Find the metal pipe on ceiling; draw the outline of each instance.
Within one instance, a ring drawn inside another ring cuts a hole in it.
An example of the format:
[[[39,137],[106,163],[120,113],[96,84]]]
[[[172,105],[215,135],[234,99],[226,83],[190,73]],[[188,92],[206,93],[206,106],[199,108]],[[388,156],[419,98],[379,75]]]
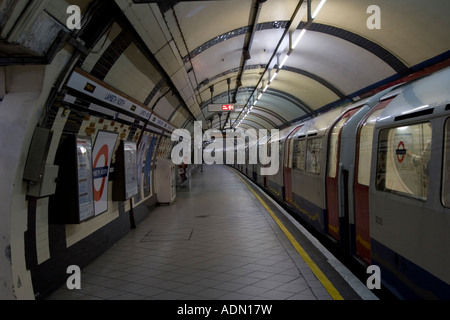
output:
[[[276,56],[276,55],[284,40],[289,31],[293,28],[295,29],[297,27],[295,24],[298,20],[299,18],[301,21],[302,12],[301,8],[304,8],[304,1],[306,0],[299,0],[299,2],[288,24],[273,53],[260,79],[256,85],[255,87],[255,91],[258,90],[259,85],[263,82],[264,77],[270,66],[272,61]],[[245,111],[245,107],[237,117],[233,125],[235,125],[237,121],[243,112]],[[248,104],[252,96],[251,94],[250,97],[244,107]]]
[[[239,68],[239,72],[237,76],[236,83],[236,90],[233,97],[233,103],[237,103],[237,96],[239,89],[242,85],[242,79],[245,68],[247,61],[251,59],[250,53],[256,31],[256,29],[259,18],[263,4],[267,0],[254,0],[252,4],[252,10],[250,11],[251,31],[250,35],[247,36],[244,42],[243,51],[242,53],[241,64]],[[224,127],[220,129],[224,131],[225,125],[230,117],[230,114],[228,114],[223,126]]]

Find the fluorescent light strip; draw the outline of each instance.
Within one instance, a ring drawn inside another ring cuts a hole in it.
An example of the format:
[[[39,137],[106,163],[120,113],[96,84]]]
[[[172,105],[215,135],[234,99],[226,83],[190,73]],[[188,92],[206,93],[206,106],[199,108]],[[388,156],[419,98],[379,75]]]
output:
[[[314,12],[311,17],[312,17],[313,20],[316,17],[323,6],[325,4],[326,0],[322,0],[319,4],[315,11]]]
[[[275,72],[272,76],[270,80],[270,83],[274,81],[278,74],[278,72],[279,71]]]
[[[277,68],[282,69],[285,64],[287,61],[289,57],[289,55],[287,54],[282,61],[279,67]]]
[[[302,30],[300,34],[292,45],[291,49],[295,49],[298,44],[306,32],[306,29],[302,29]]]
[[[238,127],[247,116],[262,96],[264,92],[266,92],[268,88],[270,83],[274,81],[278,74],[278,72],[286,63],[289,57],[289,54],[286,54],[281,63],[278,67],[278,71],[274,73],[271,78],[268,84],[264,87],[263,92],[259,94],[258,98],[256,100],[244,116],[244,118],[240,120],[240,121],[236,128]],[[293,43],[291,47],[291,49],[295,49],[298,44],[303,37],[306,32],[306,29],[302,29],[302,30],[297,38]],[[313,20],[318,14],[322,8],[326,1],[327,0],[321,0],[321,1],[311,17],[312,17]]]

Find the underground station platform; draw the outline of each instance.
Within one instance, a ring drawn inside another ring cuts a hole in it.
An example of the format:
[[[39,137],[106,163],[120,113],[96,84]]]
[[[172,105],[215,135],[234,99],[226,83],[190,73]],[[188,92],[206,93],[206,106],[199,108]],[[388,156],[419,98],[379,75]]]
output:
[[[223,165],[203,166],[192,174],[189,190],[178,191],[175,199],[171,205],[161,205],[152,210],[148,217],[97,259],[81,270],[81,289],[71,291],[66,284],[51,294],[47,300],[257,300],[378,300],[377,296],[313,237],[280,206],[235,169]],[[185,308],[179,312],[190,312]]]

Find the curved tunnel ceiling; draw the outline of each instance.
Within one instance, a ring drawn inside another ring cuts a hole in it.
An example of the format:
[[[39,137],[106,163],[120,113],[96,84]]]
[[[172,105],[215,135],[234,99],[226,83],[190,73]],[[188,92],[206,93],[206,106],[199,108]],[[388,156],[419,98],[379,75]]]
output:
[[[450,1],[446,0],[319,0],[228,0],[224,1],[128,0],[115,0],[116,6],[104,1],[85,0],[82,7],[85,24],[77,37],[83,39],[85,54],[77,66],[85,72],[127,96],[170,123],[173,127],[193,130],[193,121],[202,121],[204,130],[211,127],[223,129],[234,128],[240,124],[243,128],[282,128],[299,120],[329,109],[355,101],[381,86],[391,83],[423,69],[442,62],[448,65],[450,58],[450,21],[447,16],[450,11]],[[36,12],[48,20],[57,20],[62,30],[67,18],[63,1],[53,0],[41,5],[42,13]],[[208,112],[209,103],[219,104],[236,103],[236,112],[219,114]],[[313,20],[310,14],[315,12],[320,3],[324,5]],[[301,39],[294,50],[291,46],[300,35]],[[375,29],[370,26],[375,22],[379,23]]]
[[[192,98],[200,108],[203,116],[207,126],[224,129],[237,126],[242,107],[251,106],[289,49],[289,34],[285,31],[294,24],[293,39],[306,27],[307,31],[269,87],[242,123],[242,127],[262,128],[283,127],[295,120],[332,106],[357,100],[359,96],[380,85],[413,72],[415,66],[446,59],[450,48],[449,23],[446,12],[450,11],[450,2],[443,0],[425,1],[419,0],[377,1],[369,0],[327,0],[315,19],[308,22],[308,15],[296,16],[295,11],[307,8],[308,1],[278,0],[232,0],[228,1],[174,1],[160,5],[157,1],[141,1],[148,4],[129,4],[134,10],[160,10],[170,37],[167,43],[174,47],[177,59],[181,59],[190,83]],[[208,103],[237,103],[239,112],[218,114],[207,112]],[[376,17],[367,9],[372,5],[377,5],[380,10],[381,29],[369,29],[367,21]],[[311,11],[315,11],[321,0],[311,0]],[[157,36],[148,32],[145,37]]]

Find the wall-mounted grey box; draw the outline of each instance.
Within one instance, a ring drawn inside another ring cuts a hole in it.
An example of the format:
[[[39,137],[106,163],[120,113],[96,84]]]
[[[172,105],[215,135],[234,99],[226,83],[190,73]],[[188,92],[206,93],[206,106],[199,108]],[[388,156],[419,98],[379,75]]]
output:
[[[31,182],[36,183],[40,182],[43,178],[44,174],[46,161],[52,138],[54,132],[49,129],[38,127],[35,130],[30,147],[24,171],[23,179]]]
[[[46,165],[44,169],[43,176],[41,181],[37,183],[29,182],[27,194],[29,196],[36,197],[40,198],[49,196],[55,193],[57,181],[56,180],[58,176],[59,166],[51,165]]]

